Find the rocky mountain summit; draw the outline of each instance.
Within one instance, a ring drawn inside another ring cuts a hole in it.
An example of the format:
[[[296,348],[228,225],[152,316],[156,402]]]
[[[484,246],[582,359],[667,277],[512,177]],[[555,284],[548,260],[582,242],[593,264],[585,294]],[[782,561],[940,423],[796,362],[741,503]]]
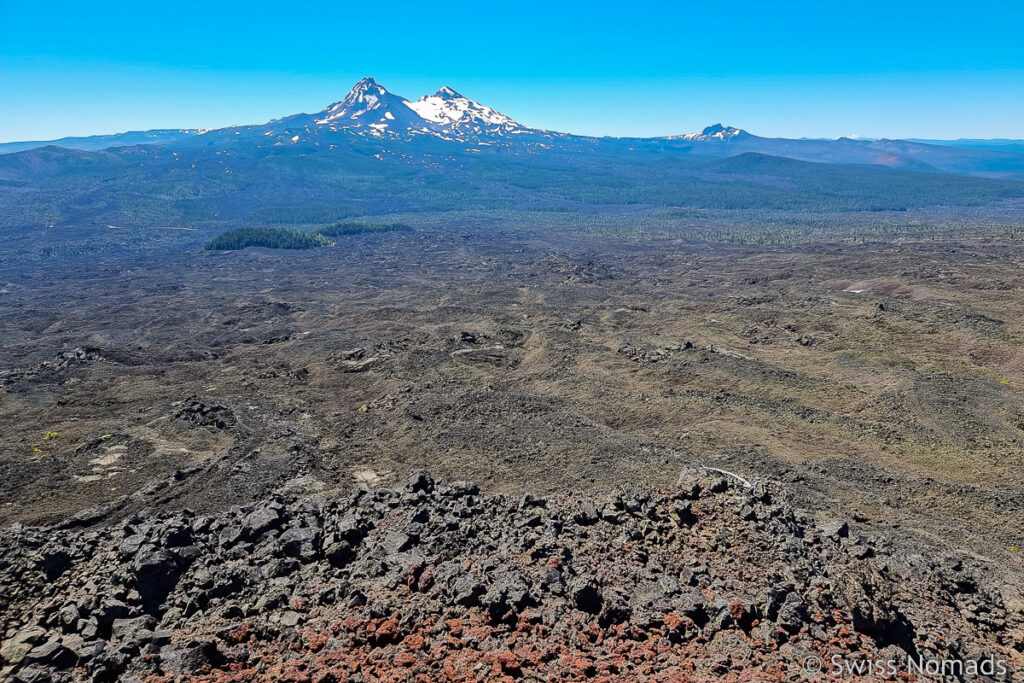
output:
[[[344,99],[329,106],[314,116],[315,124],[322,125],[353,127],[369,127],[379,131],[387,130],[393,126],[405,128],[406,130],[422,128],[423,121],[409,106],[408,102],[405,98],[392,94],[372,78],[365,78],[356,84]]]
[[[0,615],[3,621],[0,677],[12,681],[133,680],[281,681],[460,680],[751,680],[808,680],[807,663],[875,659],[999,659],[1018,669],[1024,664],[1024,621],[1012,590],[995,579],[981,561],[939,553],[917,555],[857,532],[856,522],[813,520],[794,509],[785,490],[773,484],[753,486],[705,468],[686,471],[669,491],[626,486],[596,497],[485,496],[470,482],[437,483],[426,472],[414,471],[404,487],[300,498],[285,487],[269,499],[214,515],[153,510],[93,528],[74,520],[51,528],[11,527],[0,533]]]

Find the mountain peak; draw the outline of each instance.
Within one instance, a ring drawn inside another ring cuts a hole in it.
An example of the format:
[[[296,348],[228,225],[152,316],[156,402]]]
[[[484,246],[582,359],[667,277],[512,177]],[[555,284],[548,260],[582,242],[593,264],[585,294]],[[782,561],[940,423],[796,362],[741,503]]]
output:
[[[348,94],[342,102],[353,102],[370,97],[376,97],[378,98],[391,93],[372,77],[364,77],[352,87]]]
[[[370,77],[365,77],[354,85],[344,99],[339,102],[333,104],[324,111],[330,111],[342,105],[349,108],[355,105],[363,104],[371,108],[384,97],[390,94],[383,86],[374,79]]]
[[[379,98],[385,95],[390,95],[389,91],[372,77],[365,77],[353,86],[345,100],[355,99],[375,96]]]
[[[449,99],[468,99],[466,97],[449,86],[445,85],[436,92],[433,97],[436,97],[448,100]]]
[[[708,126],[698,133],[692,133],[676,136],[670,136],[674,139],[680,139],[693,141],[710,142],[718,141],[723,142],[750,137],[750,134],[741,129],[717,123]]]
[[[487,106],[466,97],[449,86],[444,86],[433,95],[424,96],[409,105],[422,118],[453,132],[465,135],[496,134],[501,135],[528,130],[507,116]]]
[[[315,121],[317,125],[332,124],[359,127],[366,126],[379,133],[392,128],[394,122],[401,122],[400,127],[407,128],[419,118],[410,108],[407,100],[390,92],[374,79],[366,76],[356,84],[342,101],[332,104],[315,117]]]
[[[354,87],[353,85],[353,90],[358,89],[369,87],[373,87],[384,88],[374,78],[370,77],[363,77]]]

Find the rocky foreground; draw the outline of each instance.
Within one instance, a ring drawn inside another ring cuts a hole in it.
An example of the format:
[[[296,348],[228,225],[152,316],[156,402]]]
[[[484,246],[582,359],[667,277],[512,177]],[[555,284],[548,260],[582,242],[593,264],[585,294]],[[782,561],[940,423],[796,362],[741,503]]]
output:
[[[417,471],[402,490],[357,491],[340,497],[298,498],[288,493],[214,517],[185,512],[140,514],[103,528],[13,526],[0,533],[0,679],[19,681],[79,680],[348,681],[549,679],[554,680],[790,680],[815,677],[804,672],[814,657],[856,659],[1005,660],[1012,669],[1024,667],[1024,618],[981,562],[945,554],[915,555],[853,532],[845,521],[815,522],[792,509],[783,490],[761,484],[753,489],[729,477],[694,469],[672,491],[625,487],[596,499],[483,496],[472,483],[439,483]]]

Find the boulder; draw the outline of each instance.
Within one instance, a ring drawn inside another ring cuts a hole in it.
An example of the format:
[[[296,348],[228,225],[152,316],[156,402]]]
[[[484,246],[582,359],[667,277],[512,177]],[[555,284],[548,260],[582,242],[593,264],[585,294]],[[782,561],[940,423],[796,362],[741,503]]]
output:
[[[574,606],[582,611],[593,614],[599,613],[602,607],[603,599],[598,583],[592,578],[584,576],[577,576],[569,582],[567,593]]]
[[[166,673],[178,675],[188,674],[197,671],[207,664],[216,665],[224,660],[215,641],[209,641],[192,641],[184,645],[165,645],[160,650],[160,666]]]
[[[24,662],[28,665],[46,665],[61,670],[69,668],[77,662],[77,656],[59,641],[52,640],[34,648],[25,655]]]
[[[280,523],[280,515],[276,509],[269,507],[261,507],[248,514],[245,518],[242,525],[242,531],[245,536],[250,539],[255,539],[272,529],[276,528]]]
[[[44,641],[48,632],[40,626],[29,626],[17,632],[0,646],[0,659],[6,664],[19,664],[34,647]]]

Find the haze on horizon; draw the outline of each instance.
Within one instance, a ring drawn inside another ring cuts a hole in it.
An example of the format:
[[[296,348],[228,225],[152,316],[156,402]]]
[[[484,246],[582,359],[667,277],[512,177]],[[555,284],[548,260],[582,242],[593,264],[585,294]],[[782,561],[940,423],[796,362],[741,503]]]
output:
[[[211,6],[187,0],[173,10],[118,2],[82,4],[61,0],[44,6],[0,2],[0,141],[39,140],[157,128],[212,128],[261,122],[299,112],[312,112],[342,98],[356,80],[371,75],[393,92],[414,100],[447,84],[529,126],[588,135],[649,136],[681,134],[721,121],[767,137],[1024,138],[1024,62],[1016,30],[1024,18],[1024,5],[999,1],[966,21],[955,3],[862,4],[855,14],[810,3],[789,3],[783,9],[744,2],[726,4],[653,4],[625,15],[610,5],[521,3],[513,9],[471,3],[448,5],[444,12],[422,2],[295,9],[263,1],[236,6]]]

